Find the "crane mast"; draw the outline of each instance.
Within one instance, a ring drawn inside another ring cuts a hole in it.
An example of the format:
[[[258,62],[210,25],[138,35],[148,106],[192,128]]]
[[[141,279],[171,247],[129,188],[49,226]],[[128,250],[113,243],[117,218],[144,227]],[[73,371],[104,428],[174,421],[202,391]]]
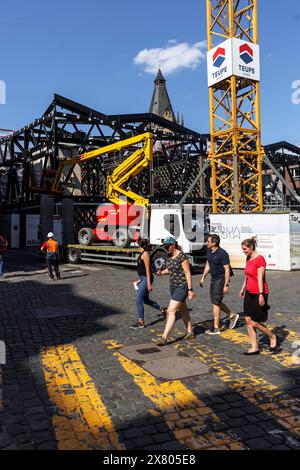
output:
[[[207,0],[208,71],[211,145],[209,155],[211,166],[211,183],[213,199],[213,213],[228,212],[259,212],[263,210],[262,180],[262,151],[261,136],[259,64],[258,27],[258,0]]]

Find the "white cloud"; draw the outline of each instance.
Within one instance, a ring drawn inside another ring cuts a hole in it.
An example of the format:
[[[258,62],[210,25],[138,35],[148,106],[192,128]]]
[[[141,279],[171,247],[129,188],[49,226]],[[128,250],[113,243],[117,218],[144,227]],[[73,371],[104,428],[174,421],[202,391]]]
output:
[[[196,69],[202,60],[206,59],[206,55],[207,45],[206,41],[203,41],[192,44],[186,43],[174,43],[175,40],[169,40],[167,46],[161,48],[145,49],[141,50],[133,59],[134,64],[143,66],[144,71],[148,73],[155,74],[160,67],[164,74],[171,74],[182,68],[192,69]]]

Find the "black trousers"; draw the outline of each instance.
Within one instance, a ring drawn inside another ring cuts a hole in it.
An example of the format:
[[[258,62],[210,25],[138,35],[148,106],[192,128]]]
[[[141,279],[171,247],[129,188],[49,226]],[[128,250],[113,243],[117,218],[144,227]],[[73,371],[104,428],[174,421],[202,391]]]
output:
[[[50,278],[54,278],[53,272],[53,268],[54,268],[55,274],[58,279],[60,277],[59,266],[59,261],[58,256],[54,257],[49,257],[51,256],[46,255],[46,262],[48,270],[48,275],[49,273]]]

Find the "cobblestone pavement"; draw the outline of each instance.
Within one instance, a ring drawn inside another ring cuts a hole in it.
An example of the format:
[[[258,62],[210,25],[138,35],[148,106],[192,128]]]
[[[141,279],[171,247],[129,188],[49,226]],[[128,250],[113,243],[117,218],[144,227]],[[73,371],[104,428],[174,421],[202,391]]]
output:
[[[194,275],[195,301],[189,303],[196,336],[194,341],[183,341],[184,327],[179,319],[172,335],[172,348],[212,367],[211,374],[170,381],[159,380],[119,352],[119,346],[147,343],[161,334],[164,324],[155,311],[146,307],[146,329],[133,331],[129,325],[136,317],[135,296],[132,283],[136,278],[135,270],[94,264],[62,267],[63,280],[53,282],[48,279],[41,259],[31,252],[9,252],[6,261],[7,276],[0,283],[0,339],[6,344],[6,364],[0,367],[0,448],[9,449],[274,449],[300,449],[300,366],[292,360],[297,358],[297,340],[300,349],[299,281],[300,273],[268,273],[271,290],[270,302],[272,307],[268,323],[282,340],[278,354],[269,353],[265,338],[261,338],[262,355],[249,358],[242,355],[248,344],[245,326],[242,318],[235,330],[225,330],[220,337],[208,337],[203,331],[212,323],[207,284],[201,291],[197,286],[198,275]],[[235,271],[227,301],[235,311],[241,311],[241,303],[237,295],[242,281],[242,272]],[[168,305],[168,278],[156,279],[152,296],[163,305]]]

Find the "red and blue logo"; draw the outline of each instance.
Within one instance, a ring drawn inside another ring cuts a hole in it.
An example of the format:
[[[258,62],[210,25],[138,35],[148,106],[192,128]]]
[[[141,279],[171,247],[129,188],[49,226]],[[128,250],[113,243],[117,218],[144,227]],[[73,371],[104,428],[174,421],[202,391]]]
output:
[[[245,43],[246,44],[241,45],[239,49],[240,57],[243,61],[243,62],[247,64],[251,63],[254,59],[253,58],[254,53],[252,48],[251,48],[249,44]]]
[[[225,56],[226,52],[225,53],[225,48],[221,47],[218,47],[213,56],[213,65],[218,68],[222,65],[225,60]]]

